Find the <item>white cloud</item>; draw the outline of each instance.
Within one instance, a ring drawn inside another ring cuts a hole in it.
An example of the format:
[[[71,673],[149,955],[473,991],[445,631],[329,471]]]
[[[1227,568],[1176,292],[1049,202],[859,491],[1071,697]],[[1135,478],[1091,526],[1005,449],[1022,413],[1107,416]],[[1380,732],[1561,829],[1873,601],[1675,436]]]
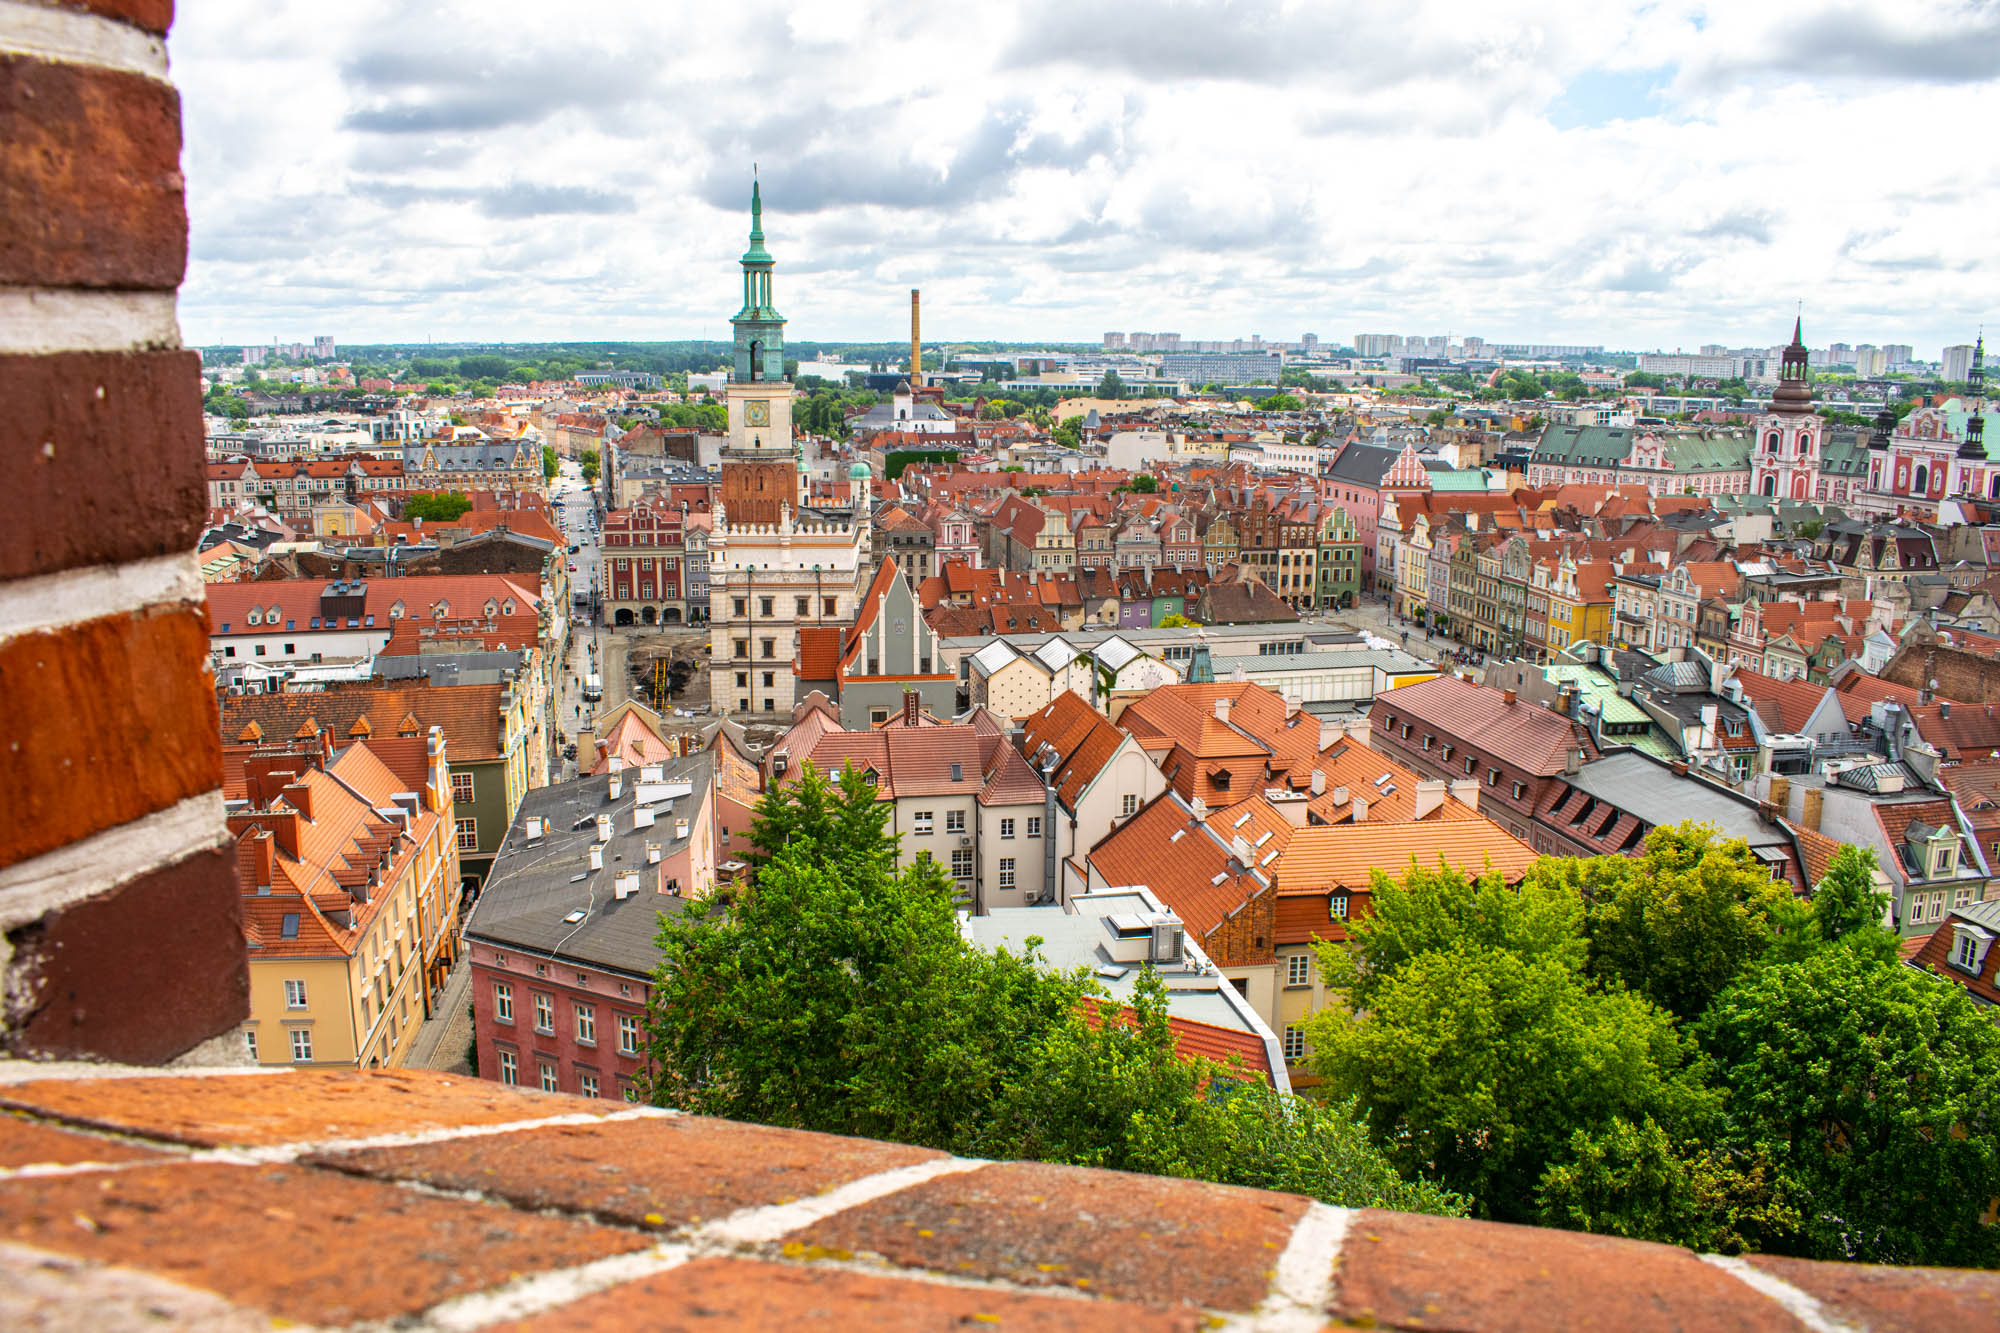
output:
[[[938,337],[1093,339],[1104,329],[1174,328],[1191,337],[1435,331],[1632,346],[1776,342],[1800,300],[1816,340],[1956,343],[2000,303],[1989,221],[2000,209],[2000,172],[1971,147],[1991,134],[2000,61],[2000,8],[1982,2],[1759,6],[1675,0],[1332,4],[1300,0],[1091,0],[922,8],[854,0],[784,7],[491,3],[437,6],[209,0],[182,8],[171,46],[185,107],[193,255],[181,316],[193,342],[332,333],[344,340],[723,337],[734,306],[751,162],[761,171],[780,303],[798,340],[898,337],[911,285],[925,288],[926,329]]]

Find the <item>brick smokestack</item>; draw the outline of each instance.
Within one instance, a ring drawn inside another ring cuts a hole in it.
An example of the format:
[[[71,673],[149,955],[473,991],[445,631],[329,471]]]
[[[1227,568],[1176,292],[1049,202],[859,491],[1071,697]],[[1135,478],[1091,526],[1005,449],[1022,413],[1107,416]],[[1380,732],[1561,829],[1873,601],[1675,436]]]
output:
[[[911,289],[911,364],[910,385],[913,390],[921,387],[923,382],[922,375],[920,328],[920,289]]]

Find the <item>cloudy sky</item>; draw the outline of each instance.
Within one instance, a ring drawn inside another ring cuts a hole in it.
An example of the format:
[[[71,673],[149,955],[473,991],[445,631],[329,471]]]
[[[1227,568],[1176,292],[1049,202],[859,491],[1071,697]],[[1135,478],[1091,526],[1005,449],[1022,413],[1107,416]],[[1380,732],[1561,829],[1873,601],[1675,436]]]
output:
[[[181,6],[170,52],[184,101],[193,253],[181,314],[190,343],[334,335],[342,341],[723,338],[736,305],[752,162],[761,171],[779,303],[794,338],[887,339],[906,334],[908,288],[923,288],[928,337],[1094,340],[1106,329],[1174,329],[1191,338],[1418,332],[1643,348],[1780,342],[1802,301],[1811,342],[1911,342],[1926,357],[2000,314],[2000,0],[1435,2],[1061,0],[920,5],[853,0],[757,4],[203,0]]]

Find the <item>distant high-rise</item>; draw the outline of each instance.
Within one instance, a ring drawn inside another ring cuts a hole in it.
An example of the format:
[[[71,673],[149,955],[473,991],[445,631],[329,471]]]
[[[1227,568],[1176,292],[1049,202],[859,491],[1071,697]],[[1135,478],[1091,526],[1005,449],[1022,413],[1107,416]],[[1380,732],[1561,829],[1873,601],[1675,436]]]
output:
[[[1122,332],[1105,332],[1103,336],[1103,349],[1109,351],[1124,350],[1126,343],[1126,334]]]
[[[1945,347],[1942,352],[1942,366],[1941,375],[1944,380],[1954,382],[1962,382],[1967,380],[1974,347],[1970,344],[1960,344]]]

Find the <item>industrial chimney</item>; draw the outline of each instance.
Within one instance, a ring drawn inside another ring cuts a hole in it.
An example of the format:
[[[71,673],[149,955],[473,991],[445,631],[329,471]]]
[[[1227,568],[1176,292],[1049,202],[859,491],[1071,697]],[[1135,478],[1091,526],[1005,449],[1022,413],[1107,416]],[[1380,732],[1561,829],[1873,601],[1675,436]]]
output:
[[[921,343],[920,338],[920,289],[911,289],[910,335],[911,357],[910,387],[914,390],[922,387]]]

